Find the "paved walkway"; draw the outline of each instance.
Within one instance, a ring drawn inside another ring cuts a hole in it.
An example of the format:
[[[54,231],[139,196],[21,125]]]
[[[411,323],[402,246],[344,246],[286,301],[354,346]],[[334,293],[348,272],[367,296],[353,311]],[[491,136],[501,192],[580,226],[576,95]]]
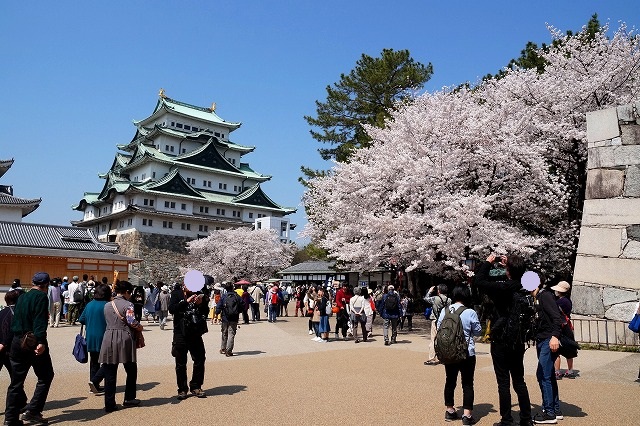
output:
[[[228,358],[218,354],[220,334],[218,326],[211,326],[205,337],[208,355],[204,388],[208,399],[190,398],[181,402],[177,401],[173,359],[170,355],[171,330],[160,331],[157,325],[149,325],[145,333],[146,347],[139,351],[138,398],[142,400],[141,406],[105,415],[103,409],[103,397],[88,394],[88,365],[78,364],[71,354],[74,338],[80,327],[65,326],[49,330],[51,348],[56,374],[44,413],[53,423],[67,424],[88,422],[98,425],[123,424],[132,420],[148,425],[261,424],[265,425],[408,424],[460,424],[444,422],[443,390],[444,370],[443,366],[423,366],[428,341],[428,326],[424,320],[418,318],[413,333],[399,333],[397,345],[383,346],[380,324],[375,323],[373,341],[356,344],[352,341],[312,342],[307,332],[307,319],[289,317],[272,324],[265,321],[240,327],[236,339],[235,357]],[[640,354],[599,351],[581,351],[575,363],[580,376],[575,380],[564,379],[559,384],[564,416],[561,425],[638,424],[640,416],[640,383],[635,383],[640,363]],[[487,344],[479,344],[477,368],[475,376],[475,415],[479,425],[491,425],[499,420],[497,391]],[[535,414],[541,401],[540,391],[535,378],[535,349],[526,352],[526,377]],[[123,402],[124,370],[119,368],[117,402]],[[29,397],[36,382],[31,372],[26,386]],[[458,385],[455,402],[462,404],[461,389]],[[6,386],[9,377],[3,371],[0,378]],[[5,392],[1,391],[0,404],[5,405]]]

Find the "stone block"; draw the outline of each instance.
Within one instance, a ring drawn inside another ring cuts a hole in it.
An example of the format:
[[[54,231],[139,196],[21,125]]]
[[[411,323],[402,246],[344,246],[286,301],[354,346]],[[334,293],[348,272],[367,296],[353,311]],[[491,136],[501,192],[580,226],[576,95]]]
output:
[[[621,126],[621,140],[623,145],[636,145],[640,144],[640,125],[636,124],[629,124]]]
[[[640,197],[640,165],[631,165],[628,166],[625,174],[625,178],[623,196],[628,197]]]
[[[607,258],[581,255],[577,255],[574,272],[574,280],[581,282],[634,289],[640,288],[640,261],[633,259]]]
[[[586,199],[592,199],[615,198],[623,195],[625,182],[625,171],[616,169],[592,169],[587,172],[586,195]]]
[[[620,131],[618,121],[618,117],[616,108],[609,108],[602,110],[594,111],[586,113],[587,121],[587,137],[588,141],[593,142],[605,140],[620,136]]]
[[[583,226],[580,231],[580,235],[577,253],[582,254],[610,257],[617,257],[620,255],[622,242],[622,234],[625,228],[604,228]]]
[[[625,228],[625,232],[626,236],[625,239],[635,240],[636,241],[640,241],[640,225],[630,225]]]
[[[607,225],[633,225],[640,224],[640,199],[636,198],[616,198],[614,199],[597,199],[585,200],[583,210],[582,226]]]
[[[631,259],[640,259],[640,241],[628,240],[624,247],[622,253],[621,257]]]
[[[587,169],[599,168],[612,168],[629,165],[635,165],[640,164],[640,145],[623,145],[619,146],[600,147],[591,149],[588,152]]]
[[[633,104],[626,104],[628,105],[623,105],[616,107],[618,119],[620,121],[628,122],[632,122],[636,120],[636,118],[633,113]]]
[[[571,299],[573,303],[573,313],[584,315],[593,315],[601,317],[604,315],[605,310],[602,301],[602,289],[599,287],[590,286],[578,283],[574,279],[574,284],[571,295]]]
[[[614,305],[629,302],[637,302],[638,290],[631,290],[615,288],[608,288],[604,287],[602,292],[603,298],[603,303],[606,309]]]
[[[617,137],[610,140],[610,146],[620,146],[622,145],[622,141],[621,137]]]
[[[620,321],[630,321],[634,313],[638,302],[627,302],[614,305],[606,309],[604,316],[605,318]],[[603,291],[606,293],[606,289]]]

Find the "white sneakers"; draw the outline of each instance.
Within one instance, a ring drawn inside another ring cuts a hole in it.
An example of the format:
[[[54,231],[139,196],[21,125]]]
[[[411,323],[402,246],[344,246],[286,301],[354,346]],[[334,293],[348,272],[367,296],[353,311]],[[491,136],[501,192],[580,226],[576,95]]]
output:
[[[309,330],[308,334],[311,335],[313,334],[313,330]]]

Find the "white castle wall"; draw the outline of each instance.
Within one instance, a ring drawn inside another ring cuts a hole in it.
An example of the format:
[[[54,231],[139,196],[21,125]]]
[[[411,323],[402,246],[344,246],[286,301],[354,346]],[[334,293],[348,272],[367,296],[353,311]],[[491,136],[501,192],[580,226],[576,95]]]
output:
[[[587,113],[588,156],[586,193],[572,291],[573,309],[575,313],[609,319],[627,321],[631,318],[640,293],[640,101],[632,104]]]

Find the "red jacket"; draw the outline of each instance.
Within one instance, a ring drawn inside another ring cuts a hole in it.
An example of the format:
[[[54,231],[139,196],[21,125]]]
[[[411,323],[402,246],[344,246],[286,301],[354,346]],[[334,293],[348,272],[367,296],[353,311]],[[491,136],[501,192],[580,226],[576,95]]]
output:
[[[336,304],[339,309],[345,309],[346,307],[345,305],[349,303],[352,296],[352,295],[347,289],[346,291],[344,287],[342,287],[337,291],[336,296]],[[346,300],[343,302],[342,298]]]

